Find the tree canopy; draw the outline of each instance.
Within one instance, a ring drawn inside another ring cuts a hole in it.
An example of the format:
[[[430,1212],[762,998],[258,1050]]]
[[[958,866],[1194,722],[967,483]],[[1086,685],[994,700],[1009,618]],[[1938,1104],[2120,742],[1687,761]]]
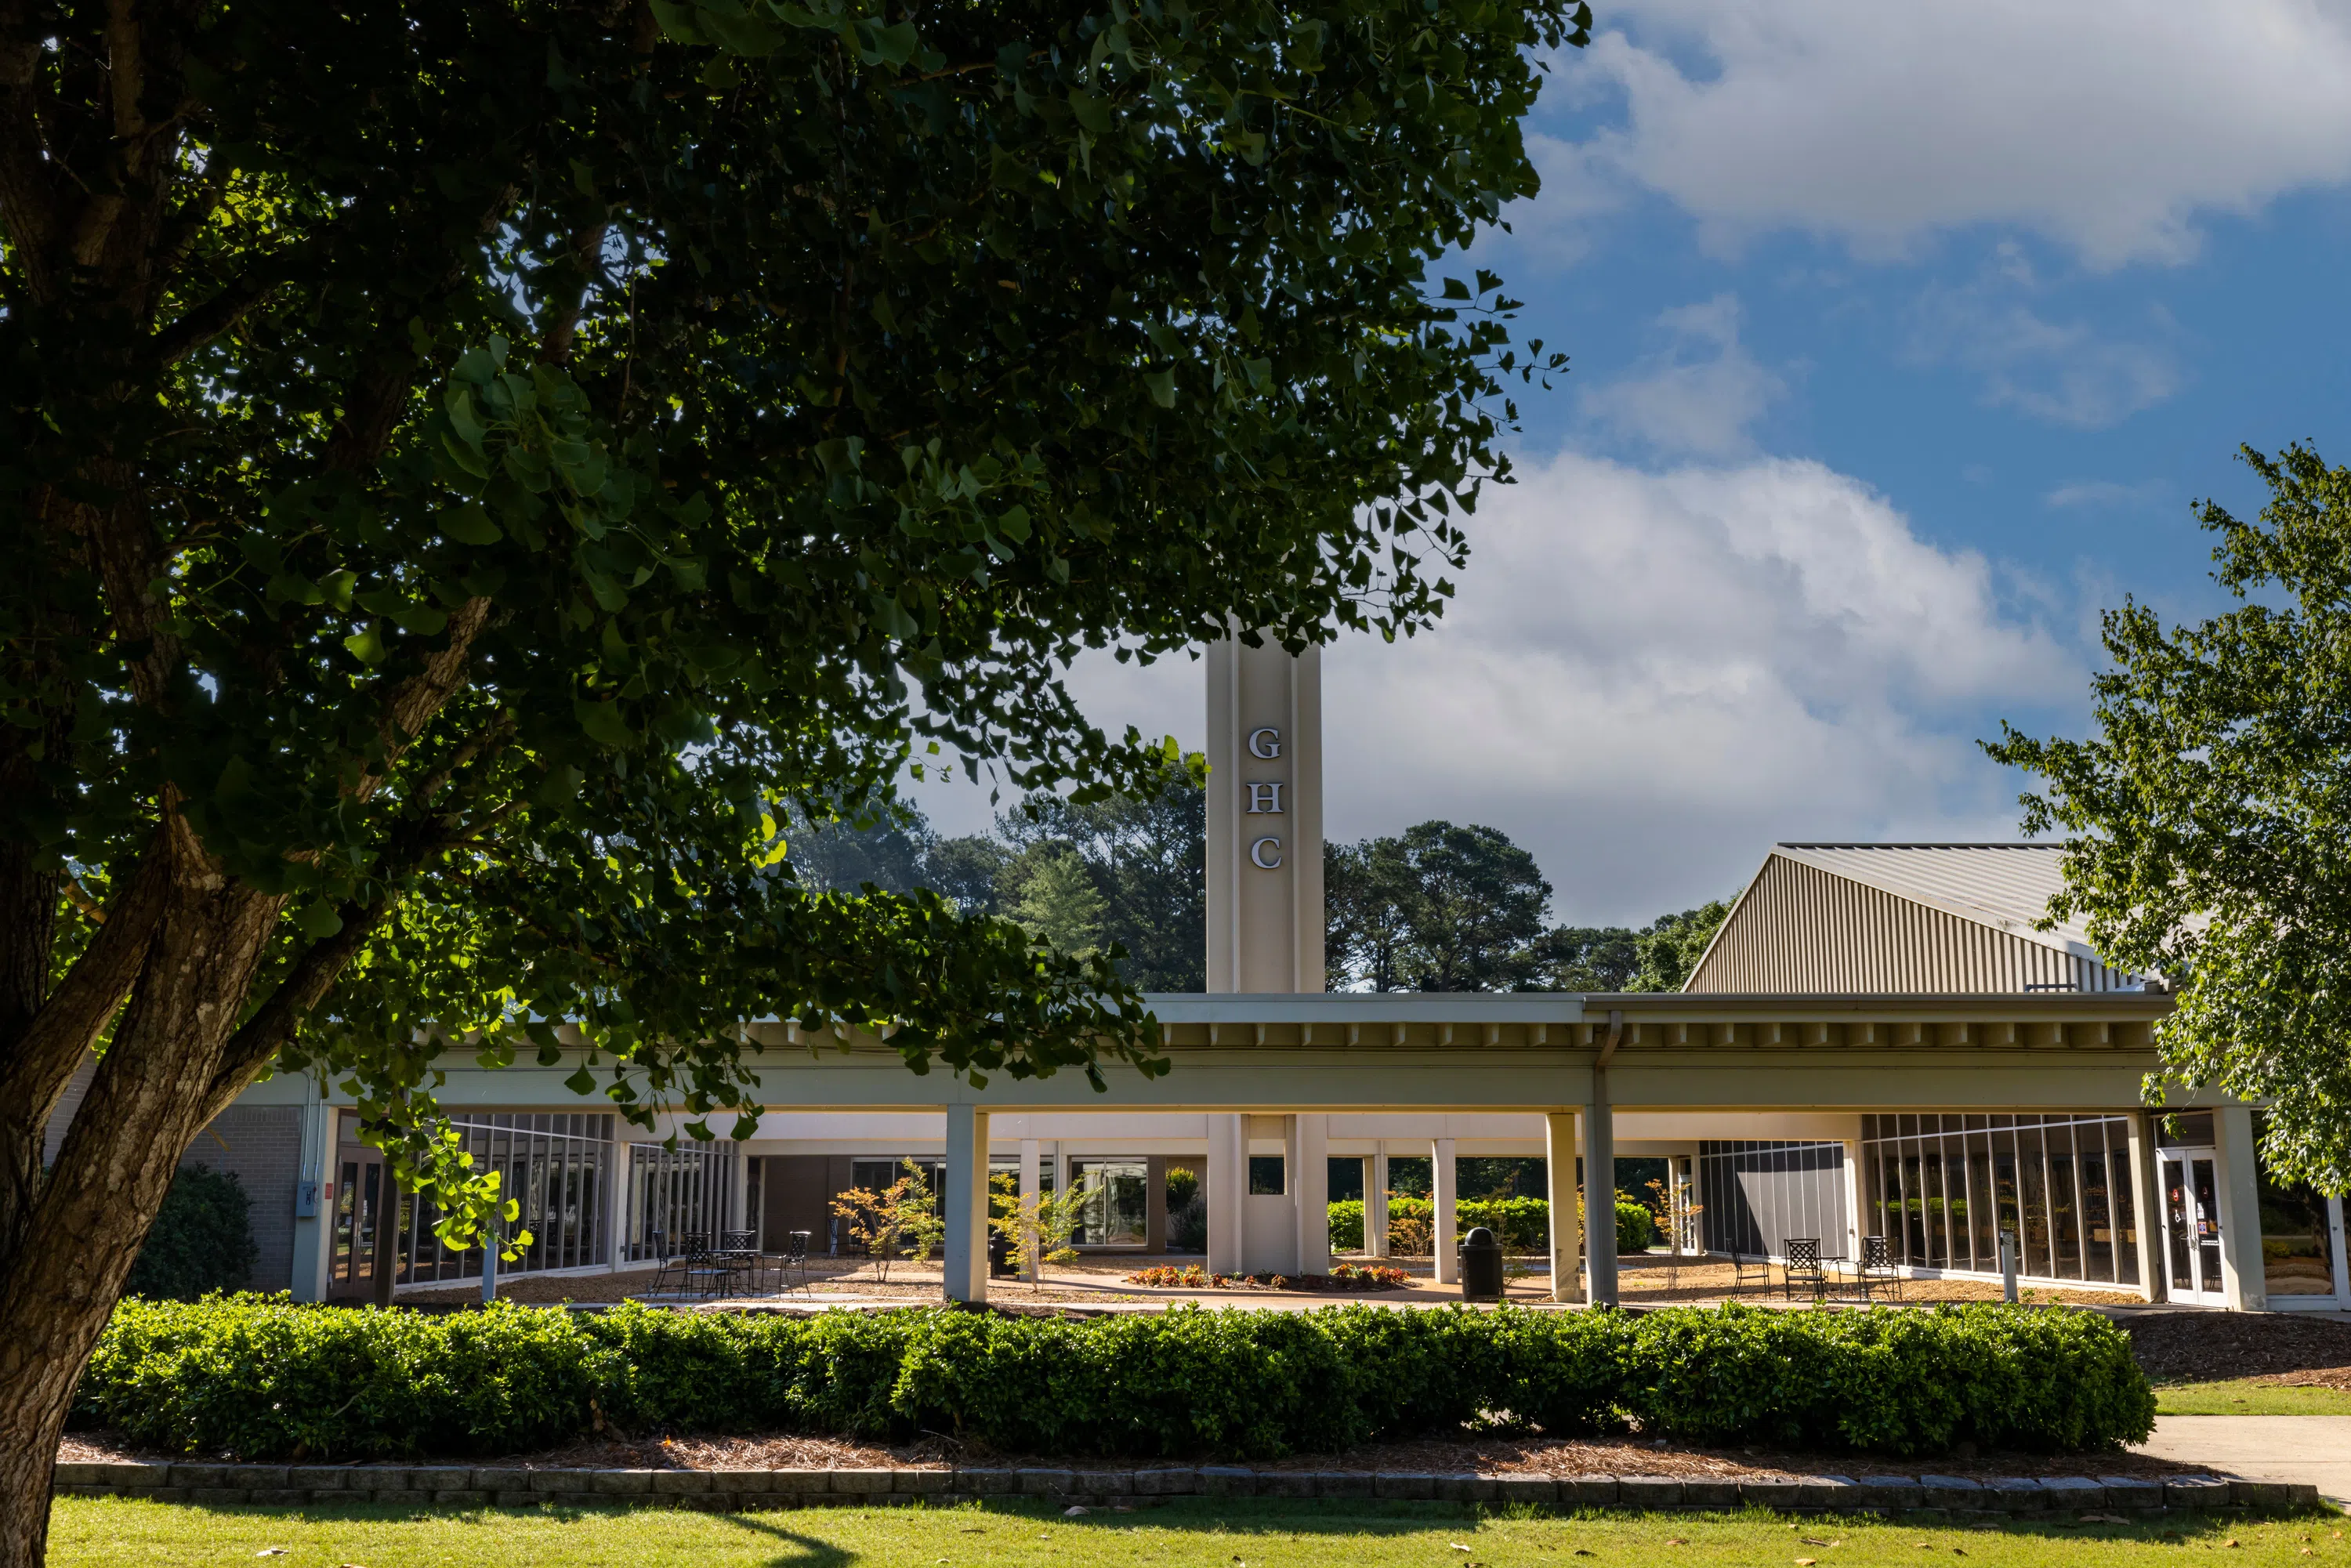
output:
[[[2087,740],[2031,738],[2006,726],[1990,755],[2041,777],[2042,790],[2022,796],[2026,831],[2068,830],[2064,891],[2050,904],[2053,921],[2082,917],[2104,962],[2171,983],[2179,1003],[2155,1031],[2164,1069],[2148,1084],[2158,1102],[2169,1084],[2209,1085],[2267,1104],[2263,1151],[2282,1181],[2307,1181],[2325,1193],[2351,1189],[2351,469],[2332,466],[2299,444],[2273,458],[2249,447],[2241,455],[2272,496],[2256,520],[2244,522],[2213,501],[2200,507],[2201,524],[2216,536],[2214,579],[2238,606],[2192,625],[2171,625],[2135,599],[2102,616],[2102,638],[2113,666],[2095,677],[2094,734]]]
[[[1544,51],[1585,39],[1582,4],[954,4],[895,16],[841,0],[318,5],[0,4],[0,1448],[45,1455],[74,1371],[193,1131],[272,1062],[336,1073],[407,1178],[434,1185],[459,1236],[483,1197],[431,1130],[434,1054],[469,1036],[497,1061],[572,1021],[599,1053],[575,1082],[638,1115],[657,1102],[706,1113],[749,1102],[745,1021],[781,1010],[886,1028],[912,1067],[1015,1075],[1152,1055],[1149,1022],[1104,958],[1077,959],[929,894],[844,898],[794,878],[786,819],[863,813],[908,767],[998,765],[1019,788],[1148,791],[1170,748],[1088,726],[1059,678],[1083,647],[1145,660],[1245,625],[1296,648],[1347,628],[1405,635],[1436,616],[1467,553],[1456,517],[1504,467],[1505,379],[1532,373],[1495,279],[1437,266],[1538,183],[1520,133]],[[105,1059],[52,1172],[41,1169],[40,1132],[76,1064],[101,1040]]]
[[[1431,820],[1397,835],[1326,846],[1327,959],[1332,989],[1667,991],[1681,988],[1729,908],[1720,901],[1658,919],[1644,928],[1545,926],[1552,890],[1532,856],[1498,829]]]

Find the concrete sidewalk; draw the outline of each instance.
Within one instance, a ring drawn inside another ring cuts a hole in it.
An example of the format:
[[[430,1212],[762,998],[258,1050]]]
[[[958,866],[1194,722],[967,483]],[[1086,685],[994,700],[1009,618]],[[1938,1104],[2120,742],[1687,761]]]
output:
[[[2158,1416],[2153,1436],[2135,1451],[2231,1478],[2314,1484],[2322,1496],[2341,1506],[2351,1507],[2351,1416]]]

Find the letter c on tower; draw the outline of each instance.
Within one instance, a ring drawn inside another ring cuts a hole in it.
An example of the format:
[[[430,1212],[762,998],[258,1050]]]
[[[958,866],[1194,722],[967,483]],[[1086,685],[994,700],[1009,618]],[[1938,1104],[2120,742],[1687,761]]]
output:
[[[1283,862],[1280,852],[1280,840],[1276,837],[1263,837],[1255,841],[1250,847],[1249,857],[1252,863],[1261,869],[1272,870],[1280,868]]]

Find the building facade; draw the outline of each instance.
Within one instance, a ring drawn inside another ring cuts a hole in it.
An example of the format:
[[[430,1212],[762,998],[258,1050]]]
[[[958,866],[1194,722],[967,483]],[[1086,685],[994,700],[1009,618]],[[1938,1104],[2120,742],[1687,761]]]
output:
[[[1382,1244],[1388,1161],[1429,1161],[1437,1276],[1453,1277],[1458,1161],[1477,1155],[1544,1159],[1556,1297],[1614,1301],[1614,1248],[1583,1260],[1577,1198],[1607,1214],[1619,1157],[1659,1158],[1700,1217],[1689,1244],[1771,1256],[1799,1236],[1850,1258],[1874,1235],[1914,1274],[1995,1274],[1999,1232],[2017,1232],[2026,1282],[2067,1282],[2222,1307],[2347,1304],[2338,1200],[2265,1186],[2254,1152],[2255,1109],[2197,1095],[2168,1121],[2138,1103],[2168,995],[2100,963],[2079,933],[2035,929],[2055,882],[2056,854],[2035,845],[1776,845],[1678,995],[1324,993],[1318,663],[1228,642],[1209,651],[1209,992],[1153,998],[1172,1071],[1156,1078],[1110,1067],[1098,1094],[1078,1075],[970,1086],[908,1073],[887,1043],[837,1027],[810,1039],[789,1020],[754,1029],[769,1107],[746,1143],[664,1147],[674,1116],[648,1134],[561,1086],[575,1062],[483,1071],[454,1061],[441,1096],[478,1162],[505,1172],[536,1239],[523,1270],[556,1273],[634,1268],[691,1233],[809,1231],[819,1253],[841,1246],[831,1205],[843,1190],[885,1185],[912,1159],[946,1198],[947,1295],[984,1297],[986,1192],[998,1172],[1026,1191],[1086,1189],[1085,1246],[1155,1253],[1169,1245],[1168,1172],[1196,1173],[1208,1265],[1220,1271],[1327,1272],[1330,1176],[1360,1169],[1373,1246]],[[308,1078],[256,1084],[188,1157],[240,1172],[252,1197],[266,1261],[255,1283],[308,1298],[367,1295],[381,1267],[411,1290],[478,1278],[481,1255],[439,1249],[421,1201],[390,1193],[348,1105]]]

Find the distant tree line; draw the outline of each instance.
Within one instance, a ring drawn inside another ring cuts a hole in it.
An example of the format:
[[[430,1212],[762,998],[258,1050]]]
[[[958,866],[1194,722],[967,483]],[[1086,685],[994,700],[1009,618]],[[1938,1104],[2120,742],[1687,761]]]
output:
[[[1331,989],[1439,991],[1559,990],[1597,992],[1678,990],[1729,910],[1723,900],[1661,917],[1640,928],[1552,925],[1546,922],[1552,891],[1531,854],[1494,828],[1432,820],[1397,835],[1326,846],[1327,965]]]
[[[867,884],[895,893],[927,885],[969,910],[1008,916],[1071,953],[1123,947],[1122,973],[1145,990],[1204,989],[1206,810],[1196,758],[1170,765],[1158,797],[1076,804],[1058,795],[1032,795],[997,817],[993,832],[943,838],[915,810],[880,824],[802,823],[791,861],[803,879],[844,892]],[[1549,925],[1552,889],[1531,854],[1492,828],[1430,820],[1398,835],[1325,846],[1329,988],[1381,991],[1673,991],[1682,986],[1729,910],[1721,900],[1661,917],[1638,929]]]

